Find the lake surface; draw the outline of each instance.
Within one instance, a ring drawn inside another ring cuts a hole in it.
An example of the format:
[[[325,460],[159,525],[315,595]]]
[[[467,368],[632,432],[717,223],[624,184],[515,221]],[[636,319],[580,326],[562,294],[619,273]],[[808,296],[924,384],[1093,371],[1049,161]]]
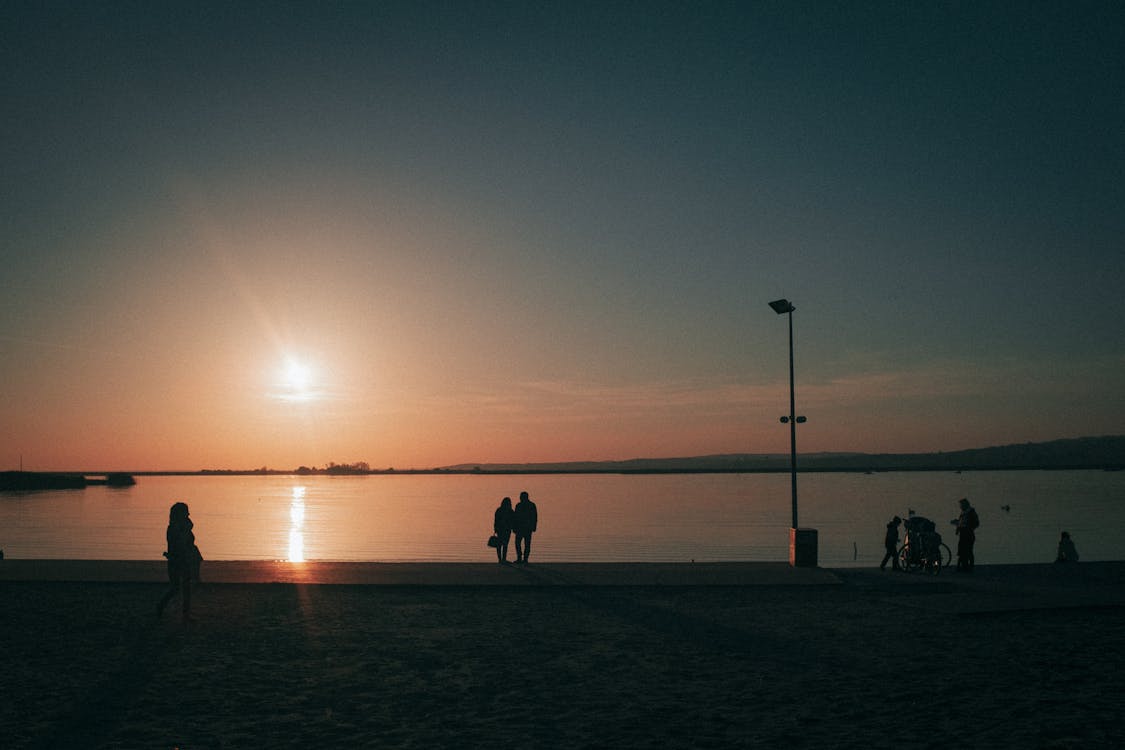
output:
[[[681,475],[455,475],[139,477],[134,487],[0,494],[0,546],[8,558],[161,559],[169,505],[178,499],[189,503],[199,545],[206,559],[220,560],[433,561],[478,562],[496,559],[485,544],[499,499],[527,490],[539,508],[540,526],[533,543],[532,561],[662,562],[673,561],[787,561],[790,518],[789,474],[685,474]],[[872,474],[824,473],[799,475],[799,525],[818,529],[820,566],[878,565],[885,523],[895,514],[905,517],[910,509],[935,521],[947,544],[955,550],[957,541],[948,522],[958,514],[957,499],[968,496],[982,518],[975,554],[979,564],[1052,561],[1060,531],[1069,530],[1084,560],[1125,559],[1125,472],[1079,471],[998,471],[994,472],[887,472]]]

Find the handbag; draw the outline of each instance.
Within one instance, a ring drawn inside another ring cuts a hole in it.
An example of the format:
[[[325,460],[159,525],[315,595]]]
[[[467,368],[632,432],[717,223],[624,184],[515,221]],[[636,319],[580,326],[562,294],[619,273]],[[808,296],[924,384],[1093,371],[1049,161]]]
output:
[[[487,541],[487,546],[493,548],[498,548],[500,543],[498,535],[493,534]]]

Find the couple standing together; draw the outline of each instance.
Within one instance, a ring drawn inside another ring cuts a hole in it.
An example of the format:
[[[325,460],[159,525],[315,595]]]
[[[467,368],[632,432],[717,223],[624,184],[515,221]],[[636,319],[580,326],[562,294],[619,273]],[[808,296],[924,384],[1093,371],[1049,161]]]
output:
[[[537,529],[537,506],[529,499],[528,492],[520,492],[520,500],[513,509],[510,497],[504,497],[494,516],[494,532],[498,541],[496,548],[499,563],[503,564],[507,563],[507,552],[511,533],[515,532],[515,539],[517,558],[516,563],[526,564],[530,553],[532,535]]]

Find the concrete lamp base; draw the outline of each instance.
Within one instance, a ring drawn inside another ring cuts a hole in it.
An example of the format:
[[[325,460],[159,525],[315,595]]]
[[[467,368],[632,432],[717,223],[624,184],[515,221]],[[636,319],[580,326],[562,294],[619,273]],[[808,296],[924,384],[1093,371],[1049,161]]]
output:
[[[818,533],[816,529],[806,528],[790,528],[789,563],[791,567],[817,567],[818,545]]]

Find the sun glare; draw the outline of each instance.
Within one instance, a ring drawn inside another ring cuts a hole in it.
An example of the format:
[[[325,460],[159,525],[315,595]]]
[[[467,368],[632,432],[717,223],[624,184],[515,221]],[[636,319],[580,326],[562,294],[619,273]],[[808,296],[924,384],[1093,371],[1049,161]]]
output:
[[[291,524],[289,534],[288,552],[287,561],[292,562],[305,562],[304,544],[305,496],[306,488],[302,486],[294,486],[292,490],[292,497],[290,507],[290,518]]]
[[[306,365],[296,360],[291,359],[286,363],[285,370],[285,383],[291,390],[298,391],[305,391],[311,386],[312,376],[311,369]]]
[[[287,358],[279,370],[277,384],[280,392],[274,395],[279,399],[287,401],[311,401],[318,398],[318,388],[315,371],[310,365],[296,358]]]

